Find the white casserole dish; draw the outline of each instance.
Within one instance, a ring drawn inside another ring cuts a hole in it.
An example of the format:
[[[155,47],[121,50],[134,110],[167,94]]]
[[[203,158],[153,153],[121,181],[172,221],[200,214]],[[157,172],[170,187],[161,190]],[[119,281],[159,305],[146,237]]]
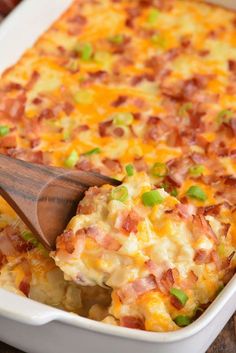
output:
[[[236,275],[234,277],[209,308],[203,314],[199,319],[189,326],[178,331],[169,333],[154,333],[128,329],[120,327],[114,327],[97,322],[41,304],[0,289],[0,340],[30,353],[79,353],[118,353],[122,352],[149,353],[201,353],[205,352],[229,319],[236,309]],[[28,47],[32,45],[39,35],[48,28],[53,21],[69,6],[72,0],[58,0],[54,1],[42,0],[25,0],[4,22],[0,28],[0,73],[5,69],[16,62],[19,57]],[[220,0],[212,1],[208,2],[236,8],[236,0]]]

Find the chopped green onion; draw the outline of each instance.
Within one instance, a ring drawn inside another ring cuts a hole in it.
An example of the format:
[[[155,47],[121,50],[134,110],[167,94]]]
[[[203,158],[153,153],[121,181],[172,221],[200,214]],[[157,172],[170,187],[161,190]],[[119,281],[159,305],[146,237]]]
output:
[[[92,149],[82,154],[85,156],[88,156],[100,153],[101,151],[101,149],[99,148],[96,148]]]
[[[183,104],[179,109],[178,114],[180,117],[184,117],[188,116],[188,111],[192,109],[193,105],[191,102],[190,102]]]
[[[76,52],[80,54],[81,59],[84,61],[89,61],[91,59],[93,52],[93,48],[91,44],[89,43],[84,43],[82,44],[78,44],[75,49]]]
[[[118,34],[116,35],[115,35],[111,37],[110,38],[110,42],[114,43],[115,44],[122,44],[124,40],[124,36],[122,34]]]
[[[202,175],[204,171],[204,169],[205,169],[203,165],[199,164],[200,165],[196,165],[189,168],[189,171],[190,175],[194,176],[198,176],[197,177]]]
[[[127,126],[132,124],[133,120],[133,115],[131,113],[127,112],[121,112],[113,115],[113,121],[114,125],[122,125]]]
[[[105,70],[109,70],[112,63],[112,57],[111,53],[104,51],[97,51],[94,56],[94,60],[99,64],[100,64],[103,69]]]
[[[166,41],[164,37],[159,35],[160,34],[154,34],[151,38],[151,42],[155,45],[157,45],[163,48],[165,48],[166,44]]]
[[[148,15],[147,22],[152,25],[156,24],[157,20],[159,16],[159,11],[156,9],[154,8],[150,10]]]
[[[41,243],[39,243],[37,239],[35,237],[31,232],[26,230],[21,233],[21,237],[27,242],[31,243],[34,247],[38,248],[45,256],[48,256],[48,252]]]
[[[78,70],[79,66],[78,61],[73,60],[73,61],[70,62],[68,66],[68,69],[72,71],[72,72],[76,72]]]
[[[216,292],[216,295],[217,297],[224,288],[224,284],[221,284],[218,288]]]
[[[1,126],[0,127],[0,135],[1,137],[5,136],[10,132],[10,128],[8,126],[4,125],[3,125]]]
[[[126,186],[117,186],[119,187],[114,188],[111,193],[111,199],[113,200],[117,200],[121,202],[125,202],[128,198],[129,194],[128,195],[128,190]]]
[[[66,159],[64,165],[65,163],[65,166],[69,168],[73,168],[76,164],[77,163],[79,158],[78,154],[76,150],[73,150],[70,154],[68,158]]]
[[[172,287],[170,290],[170,294],[177,298],[183,306],[185,305],[188,299],[188,297],[185,293],[185,292],[180,289]]]
[[[151,174],[156,177],[163,177],[167,175],[168,171],[166,164],[157,162],[158,163],[155,163],[151,169]]]
[[[221,110],[217,116],[217,121],[220,125],[221,124],[224,122],[228,122],[231,117],[233,116],[233,112],[230,110],[222,110],[222,112]]]
[[[178,190],[175,188],[173,188],[173,189],[170,193],[171,196],[176,197],[178,196]]]
[[[146,192],[143,194],[142,195],[142,201],[145,206],[149,206],[151,207],[155,205],[159,204],[163,202],[163,198],[159,192],[158,190],[151,190],[153,191]]]
[[[205,201],[207,199],[207,195],[206,194],[199,186],[195,185],[191,186],[187,191],[186,194],[191,198],[197,199],[201,201]]]
[[[181,327],[188,326],[191,322],[191,318],[188,316],[181,315],[177,316],[174,320],[174,321],[177,325]]]
[[[63,140],[68,140],[71,136],[71,132],[68,130],[64,130],[63,135]]]
[[[27,231],[23,231],[21,234],[22,238],[26,241],[29,242],[36,247],[38,245],[38,241],[37,240],[31,232]]]
[[[126,172],[128,176],[133,176],[134,174],[134,166],[132,164],[128,164],[127,166],[126,164],[125,170],[126,168]]]
[[[84,90],[85,91],[79,91],[74,94],[74,98],[75,102],[79,104],[83,104],[85,105],[90,104],[93,100],[93,96],[92,92]]]

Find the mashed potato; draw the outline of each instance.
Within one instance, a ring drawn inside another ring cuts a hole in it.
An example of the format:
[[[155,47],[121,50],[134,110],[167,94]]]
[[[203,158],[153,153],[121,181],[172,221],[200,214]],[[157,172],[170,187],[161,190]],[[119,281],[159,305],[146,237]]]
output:
[[[65,279],[73,281],[79,285],[108,287],[112,289],[112,302],[108,312],[124,326],[136,327],[154,331],[170,331],[191,322],[194,318],[199,307],[212,301],[224,283],[224,279],[228,271],[235,266],[235,251],[225,233],[224,228],[225,221],[230,222],[230,218],[221,218],[225,211],[224,205],[217,216],[206,215],[201,207],[197,207],[187,200],[183,203],[160,188],[155,188],[148,176],[143,173],[138,173],[133,176],[127,177],[121,185],[116,187],[105,185],[100,188],[92,187],[86,193],[84,199],[80,202],[77,215],[70,221],[66,230],[57,240],[57,250],[52,255],[56,264],[65,273]],[[229,254],[221,253],[221,248],[228,248]]]

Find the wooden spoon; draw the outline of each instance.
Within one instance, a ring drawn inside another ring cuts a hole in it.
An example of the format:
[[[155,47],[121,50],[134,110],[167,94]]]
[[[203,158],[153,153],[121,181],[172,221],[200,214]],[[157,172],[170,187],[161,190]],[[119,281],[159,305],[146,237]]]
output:
[[[0,194],[10,205],[29,228],[48,249],[54,249],[56,237],[62,233],[71,217],[75,214],[78,203],[83,197],[86,190],[92,186],[100,186],[104,184],[110,184],[116,186],[121,183],[114,179],[96,173],[79,171],[34,164],[8,157],[0,154]]]

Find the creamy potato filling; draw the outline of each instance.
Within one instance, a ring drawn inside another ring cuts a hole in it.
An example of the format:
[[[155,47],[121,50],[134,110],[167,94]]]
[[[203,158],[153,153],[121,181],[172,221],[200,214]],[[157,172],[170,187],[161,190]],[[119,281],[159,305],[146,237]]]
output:
[[[65,278],[83,286],[99,286],[112,288],[112,302],[108,312],[122,325],[156,331],[174,330],[183,325],[184,320],[189,323],[195,319],[197,311],[206,304],[212,301],[224,283],[227,272],[235,266],[235,248],[231,246],[230,242],[222,228],[224,224],[220,214],[216,216],[205,215],[203,208],[194,206],[189,198],[183,203],[160,188],[156,188],[145,173],[136,173],[132,176],[128,176],[120,186],[116,187],[106,185],[100,188],[94,187],[88,190],[79,205],[77,215],[73,217],[64,233],[57,240],[57,250],[52,255],[56,264],[65,273]],[[226,255],[221,253],[221,248],[226,246],[230,252]],[[221,214],[227,210],[222,206]],[[224,220],[230,222],[230,218]]]

